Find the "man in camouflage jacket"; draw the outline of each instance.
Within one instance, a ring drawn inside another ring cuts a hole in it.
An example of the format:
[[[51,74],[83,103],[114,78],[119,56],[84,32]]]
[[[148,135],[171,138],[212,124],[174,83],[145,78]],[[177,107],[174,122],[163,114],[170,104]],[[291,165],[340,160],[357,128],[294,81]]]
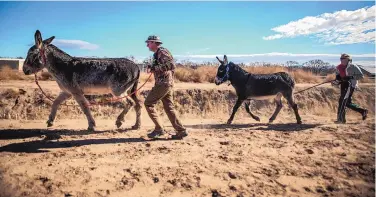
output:
[[[185,128],[177,117],[174,109],[173,98],[174,75],[175,69],[175,65],[173,57],[169,51],[165,48],[161,46],[162,42],[158,36],[152,35],[145,41],[149,50],[154,52],[152,65],[148,65],[148,72],[153,72],[155,80],[155,85],[150,92],[146,98],[144,103],[149,116],[155,124],[155,130],[148,134],[148,138],[155,138],[165,134],[163,127],[160,122],[158,115],[155,108],[156,103],[160,100],[162,101],[164,109],[172,125],[176,131],[176,134],[171,137],[174,139],[181,139],[188,135]]]

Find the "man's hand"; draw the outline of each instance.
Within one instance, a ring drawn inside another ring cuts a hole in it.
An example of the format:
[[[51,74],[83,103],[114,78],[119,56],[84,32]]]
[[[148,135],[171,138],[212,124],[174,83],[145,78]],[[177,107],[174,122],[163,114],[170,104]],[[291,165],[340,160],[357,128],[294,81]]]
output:
[[[348,76],[344,77],[344,80],[348,81],[352,79],[354,79],[354,77],[352,76]]]
[[[335,80],[331,82],[331,85],[334,86],[338,86],[340,82],[341,81]]]
[[[149,65],[148,65],[146,70],[148,74],[149,73],[154,73],[155,69],[153,66]]]

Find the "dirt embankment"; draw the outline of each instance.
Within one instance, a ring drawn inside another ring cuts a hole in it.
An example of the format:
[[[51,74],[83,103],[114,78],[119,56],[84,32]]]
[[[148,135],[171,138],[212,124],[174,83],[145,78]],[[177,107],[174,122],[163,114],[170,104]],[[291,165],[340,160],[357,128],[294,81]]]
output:
[[[206,118],[215,116],[221,114],[221,115],[230,114],[237,98],[235,92],[231,88],[223,89],[209,89],[194,88],[190,89],[178,89],[175,91],[174,98],[177,112],[181,115],[189,117],[190,116]],[[23,119],[27,120],[42,119],[46,119],[51,109],[52,102],[42,95],[41,90],[34,88],[26,89],[26,93],[15,88],[0,90],[0,119]],[[339,88],[329,87],[318,87],[295,95],[295,100],[298,105],[301,115],[306,115],[335,116],[338,104],[339,92]],[[366,86],[355,92],[354,91],[353,102],[368,109],[371,114],[375,114],[375,91],[374,87]],[[97,105],[91,106],[91,110],[94,117],[100,117],[106,119],[114,119],[124,105],[120,102],[113,102],[106,105]],[[273,100],[267,100],[263,101],[251,101],[251,111],[255,114],[266,120],[271,116],[274,111],[275,107]],[[71,118],[84,117],[81,110],[73,99],[69,99],[64,103],[72,106],[61,105],[57,114],[57,118]],[[291,109],[284,98],[283,101],[284,106],[279,115],[287,115],[294,119]],[[110,97],[102,96],[87,96],[89,100],[97,102],[103,101]],[[235,116],[248,116],[243,105]],[[58,92],[53,92],[48,89],[44,91],[53,98],[56,98]],[[144,98],[150,90],[147,89],[141,92],[141,98]],[[160,102],[157,106],[162,111],[162,105]]]
[[[295,117],[284,100],[284,108],[273,124],[266,123],[275,109],[274,103],[266,101],[256,101],[252,103],[252,111],[261,118],[261,124],[251,119],[242,106],[236,116],[232,125],[224,124],[235,102],[236,96],[231,87],[207,88],[200,85],[177,88],[175,94],[176,107],[182,121],[189,131],[189,136],[183,140],[175,141],[165,137],[155,140],[148,139],[146,135],[154,126],[144,110],[142,116],[142,126],[140,130],[127,130],[134,122],[134,111],[131,112],[121,130],[116,130],[114,120],[121,110],[120,105],[91,107],[97,123],[96,132],[86,132],[87,122],[78,106],[71,107],[61,106],[54,127],[47,129],[45,123],[51,108],[51,102],[41,95],[40,90],[33,88],[25,88],[26,92],[1,88],[0,84],[0,174],[0,196],[75,196],[79,197],[96,196],[100,197],[137,196],[238,196],[362,196],[366,197],[375,195],[375,160],[374,87],[364,87],[354,95],[354,102],[370,110],[370,117],[364,122],[358,114],[349,111],[348,124],[341,125],[333,124],[335,118],[339,90],[331,87],[319,87],[295,96],[304,124],[300,125],[295,124]],[[174,131],[164,117],[163,122],[168,132]],[[56,97],[57,91],[45,88],[51,96]],[[150,89],[146,88],[141,94],[145,96]],[[67,103],[76,105],[75,101],[71,99]],[[94,98],[98,102],[102,98]]]

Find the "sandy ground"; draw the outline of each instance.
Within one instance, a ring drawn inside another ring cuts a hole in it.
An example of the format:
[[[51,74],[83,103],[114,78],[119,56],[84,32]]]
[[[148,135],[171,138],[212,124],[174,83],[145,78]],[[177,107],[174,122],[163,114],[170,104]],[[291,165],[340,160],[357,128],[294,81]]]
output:
[[[47,117],[43,115],[33,120],[17,119],[19,120],[0,119],[0,197],[35,196],[95,196],[133,196],[235,196],[357,196],[362,197],[375,196],[375,118],[373,109],[366,121],[362,121],[360,116],[352,112],[348,113],[347,125],[338,125],[333,123],[335,117],[324,109],[320,109],[320,102],[332,102],[336,105],[335,91],[319,89],[301,96],[303,125],[296,125],[293,113],[283,110],[273,124],[267,124],[267,115],[273,112],[262,110],[261,122],[256,122],[243,112],[237,114],[232,125],[224,124],[228,117],[226,110],[218,110],[217,114],[202,116],[195,114],[181,115],[182,122],[188,129],[190,135],[182,140],[170,140],[168,135],[152,141],[145,136],[154,126],[144,110],[142,114],[142,128],[138,130],[129,130],[135,120],[133,112],[128,113],[125,123],[119,131],[115,126],[115,115],[108,120],[100,116],[95,117],[97,126],[95,132],[86,132],[87,122],[83,115],[76,114],[70,118],[68,113],[55,121],[54,127],[47,129],[45,124]],[[218,89],[233,89],[226,85],[177,83],[175,89],[180,90],[201,89],[205,90]],[[370,94],[373,84],[362,84],[363,92],[356,93],[358,101],[374,108],[374,93]],[[29,91],[37,87],[33,81],[8,81],[0,84],[0,90],[11,88],[22,88]],[[40,86],[57,94],[57,82],[42,81]],[[196,98],[193,93],[192,97],[181,96],[180,100],[198,98],[209,100],[213,97],[199,94]],[[173,130],[165,116],[163,120],[167,130],[172,134]],[[312,84],[297,84],[298,90],[312,86]],[[234,105],[220,100],[224,108]],[[215,109],[217,103],[203,102]],[[211,92],[205,94],[225,94],[222,92]],[[152,84],[148,83],[144,89],[150,89]],[[70,112],[61,108],[58,113]],[[39,113],[48,110],[43,108]],[[322,112],[319,116],[315,111]],[[15,102],[9,98],[9,103]]]
[[[152,129],[152,122],[143,116],[143,127],[139,130],[125,130],[133,124],[134,118],[130,115],[122,130],[115,129],[114,120],[97,119],[97,131],[93,133],[86,132],[87,123],[85,119],[67,120],[57,120],[54,128],[46,129],[45,120],[18,121],[14,120],[0,120],[0,162],[2,182],[0,196],[218,196],[375,196],[375,150],[374,116],[363,122],[359,116],[348,117],[348,125],[335,125],[332,118],[316,116],[305,116],[305,124],[297,125],[282,116],[272,124],[265,124],[266,117],[262,117],[262,123],[257,123],[248,117],[237,117],[232,125],[225,125],[227,117],[212,119],[189,119],[182,117],[184,123],[189,129],[189,136],[183,140],[170,140],[168,135],[156,140],[149,140],[146,136],[148,130]],[[165,118],[164,123],[169,132],[174,132]]]

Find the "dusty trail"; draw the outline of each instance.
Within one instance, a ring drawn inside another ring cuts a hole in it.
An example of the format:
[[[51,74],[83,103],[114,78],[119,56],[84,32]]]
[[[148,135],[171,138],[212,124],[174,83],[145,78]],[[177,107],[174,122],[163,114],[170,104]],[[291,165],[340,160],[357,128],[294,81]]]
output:
[[[34,88],[24,88],[28,91],[20,100],[20,105],[9,111],[18,94],[11,91],[4,95],[5,85],[1,83],[0,138],[0,196],[156,196],[363,196],[375,196],[375,147],[374,88],[370,86],[362,86],[362,90],[355,96],[356,102],[370,109],[369,119],[361,122],[359,114],[348,112],[348,125],[333,125],[338,90],[328,87],[318,88],[296,97],[304,124],[296,126],[293,113],[285,106],[273,124],[266,123],[274,108],[274,104],[266,102],[254,102],[251,107],[261,119],[259,123],[250,118],[242,107],[236,116],[232,125],[225,124],[235,99],[231,89],[226,86],[219,90],[204,86],[191,89],[190,85],[180,84],[175,95],[177,110],[183,122],[189,129],[189,136],[183,140],[169,140],[167,136],[158,140],[150,140],[145,136],[152,127],[152,123],[143,110],[142,129],[137,131],[126,129],[131,127],[135,120],[133,110],[127,115],[125,124],[117,131],[114,122],[119,110],[110,106],[94,108],[93,112],[97,123],[97,130],[92,133],[85,131],[88,123],[79,109],[63,107],[59,109],[58,116],[53,128],[47,129],[45,122],[50,108],[49,102],[41,97]],[[164,115],[162,120],[170,133],[174,132]],[[26,87],[31,84],[16,84],[14,88]]]

